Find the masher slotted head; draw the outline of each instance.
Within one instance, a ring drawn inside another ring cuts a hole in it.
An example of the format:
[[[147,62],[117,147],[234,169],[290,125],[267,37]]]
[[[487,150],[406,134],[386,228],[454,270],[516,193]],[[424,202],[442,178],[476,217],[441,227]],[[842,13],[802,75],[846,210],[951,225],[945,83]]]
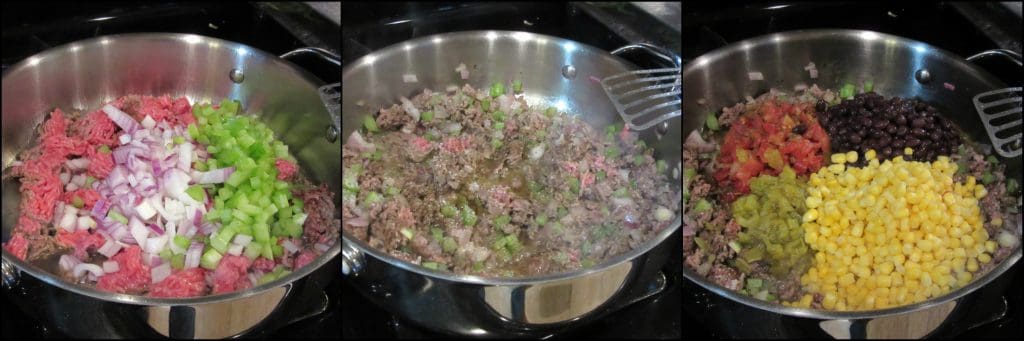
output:
[[[681,116],[681,68],[662,68],[631,71],[610,76],[601,80],[601,85],[630,130],[643,130],[675,117]]]
[[[974,105],[996,152],[1003,157],[1010,158],[1022,155],[1022,87],[1014,87],[995,90],[986,92],[976,95],[973,99]]]

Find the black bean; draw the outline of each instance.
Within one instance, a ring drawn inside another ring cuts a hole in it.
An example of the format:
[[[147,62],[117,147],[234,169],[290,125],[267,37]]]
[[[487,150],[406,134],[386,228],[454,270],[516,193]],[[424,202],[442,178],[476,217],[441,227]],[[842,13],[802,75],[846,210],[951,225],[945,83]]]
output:
[[[906,125],[907,121],[906,117],[903,115],[901,115],[896,118],[896,124],[899,125]]]
[[[826,102],[822,101],[818,101],[815,107],[815,109],[819,112],[824,112],[826,109]]]
[[[860,136],[859,136],[855,134],[854,135],[850,135],[849,140],[850,143],[854,144],[858,144],[862,141]]]
[[[883,155],[886,155],[886,157],[890,157],[892,154],[892,148],[887,146],[881,149]]]
[[[894,125],[888,125],[886,128],[886,133],[891,135],[895,134],[898,128]]]
[[[918,146],[920,142],[921,141],[914,137],[908,137],[906,140],[906,146],[914,148],[912,147],[914,147]]]
[[[933,130],[931,134],[931,139],[934,141],[939,142],[944,142],[943,135],[940,131],[936,130]]]
[[[908,130],[907,126],[903,125],[899,125],[896,130],[896,134],[902,136],[906,134]]]
[[[912,134],[915,136],[920,138],[928,136],[927,132],[923,129],[919,128],[916,128],[912,130]]]
[[[917,118],[913,120],[911,124],[913,128],[921,128],[925,125],[926,121],[922,118]]]

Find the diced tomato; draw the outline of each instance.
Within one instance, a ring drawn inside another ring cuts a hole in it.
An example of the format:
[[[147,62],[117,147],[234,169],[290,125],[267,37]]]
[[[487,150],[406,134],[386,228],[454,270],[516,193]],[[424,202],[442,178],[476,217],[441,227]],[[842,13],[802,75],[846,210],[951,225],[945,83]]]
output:
[[[732,127],[726,134],[717,160],[718,168],[712,176],[728,188],[722,195],[727,201],[731,201],[739,196],[749,192],[749,181],[762,174],[778,175],[785,166],[791,166],[798,175],[805,175],[818,169],[823,165],[824,154],[828,152],[828,138],[814,117],[810,105],[805,103],[797,105],[783,101],[769,100],[734,121]],[[793,134],[792,130],[799,123],[808,127],[803,135]],[[772,167],[764,167],[769,163]]]

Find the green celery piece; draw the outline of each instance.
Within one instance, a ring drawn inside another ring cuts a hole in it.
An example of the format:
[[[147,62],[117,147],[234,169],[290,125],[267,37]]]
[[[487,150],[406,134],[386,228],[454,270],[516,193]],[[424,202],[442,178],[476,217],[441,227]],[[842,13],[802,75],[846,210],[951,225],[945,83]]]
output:
[[[263,245],[262,250],[262,256],[267,259],[272,260],[274,259],[273,252],[273,247],[271,246],[275,246],[277,245],[272,245],[268,242]]]
[[[172,268],[179,270],[183,268],[184,266],[185,254],[177,254],[172,257],[171,262]]]
[[[445,253],[451,253],[457,250],[458,246],[456,241],[451,237],[445,237],[442,243],[442,247]]]
[[[118,212],[114,210],[110,210],[107,217],[119,222],[123,224],[128,224],[128,220],[125,216]]]
[[[172,251],[168,248],[164,248],[159,254],[160,257],[166,261],[166,260],[170,260],[173,255],[171,252]]]
[[[274,258],[275,257],[279,257],[283,255],[283,247],[280,245],[274,245],[271,247]]]
[[[186,193],[195,200],[201,202],[199,203],[205,202],[206,197],[206,193],[203,188],[199,185],[193,185],[186,189]]]
[[[252,260],[254,260],[260,256],[261,252],[262,244],[254,242],[252,242],[248,245],[247,245],[244,251],[244,255]]]
[[[258,224],[253,226],[254,240],[261,242],[268,242],[270,239],[269,227],[265,224]]]
[[[191,239],[185,237],[181,235],[176,235],[174,238],[174,242],[179,248],[186,249],[191,245]]]
[[[210,249],[205,252],[201,258],[201,266],[209,270],[215,270],[223,256],[221,253],[214,249]]]
[[[438,264],[435,262],[423,262],[421,265],[426,268],[432,269],[433,270],[437,270],[438,268]]]
[[[219,252],[224,253],[226,252],[228,247],[228,243],[225,242],[218,238],[211,238],[211,245],[215,250]]]
[[[278,277],[279,276],[273,273],[268,273],[263,276],[257,281],[257,285],[260,285],[271,282],[277,279]]]

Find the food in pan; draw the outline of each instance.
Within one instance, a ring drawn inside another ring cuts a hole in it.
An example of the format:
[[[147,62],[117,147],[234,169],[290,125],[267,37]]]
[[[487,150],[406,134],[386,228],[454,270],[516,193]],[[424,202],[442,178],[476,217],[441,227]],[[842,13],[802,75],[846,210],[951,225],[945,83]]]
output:
[[[854,85],[847,85],[838,93],[813,86],[791,95],[774,90],[723,110],[721,115],[709,114],[707,128],[692,132],[684,144],[684,264],[715,283],[754,297],[790,306],[834,310],[871,310],[910,304],[948,293],[983,275],[1012,253],[1021,240],[1014,228],[1021,223],[1019,183],[1005,174],[1005,167],[991,153],[991,147],[972,142],[934,108],[916,99],[888,98],[875,94],[866,83],[865,92],[854,95]],[[809,144],[790,155],[778,147],[805,139]],[[810,113],[811,119],[796,120],[778,113]],[[825,136],[814,135],[819,130],[826,132]]]
[[[238,103],[226,100],[217,105],[191,105],[186,98],[125,96],[88,113],[53,111],[42,125],[38,144],[21,154],[4,176],[20,178],[22,199],[17,225],[3,248],[22,260],[59,265],[57,272],[69,280],[106,291],[160,297],[187,297],[231,292],[271,281],[311,262],[337,241],[340,225],[327,187],[313,185],[301,175],[286,145],[275,138],[272,131],[253,117],[241,115]]]
[[[610,126],[602,133],[581,120],[555,108],[529,107],[521,94],[520,81],[479,90],[467,85],[440,93],[429,90],[365,117],[364,128],[353,133],[343,147],[343,228],[357,238],[396,257],[434,270],[495,277],[512,277],[548,274],[589,267],[642,245],[671,224],[676,217],[680,199],[679,190],[671,186],[665,161],[653,158],[653,149],[622,125]]]

